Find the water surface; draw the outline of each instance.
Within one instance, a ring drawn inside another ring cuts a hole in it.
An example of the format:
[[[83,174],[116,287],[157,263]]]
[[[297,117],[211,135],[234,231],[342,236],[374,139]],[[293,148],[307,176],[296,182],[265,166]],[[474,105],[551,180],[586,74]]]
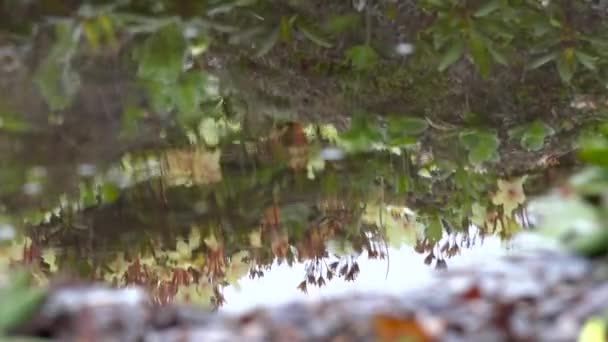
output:
[[[448,70],[438,70],[431,42],[420,33],[433,18],[426,9],[409,3],[379,2],[362,12],[345,3],[320,8],[307,4],[285,4],[275,8],[263,2],[215,8],[216,2],[204,11],[192,2],[188,8],[168,6],[145,10],[135,5],[36,7],[21,24],[12,20],[0,24],[11,35],[0,43],[0,237],[5,238],[1,264],[26,264],[39,282],[93,280],[119,286],[140,285],[149,290],[155,303],[187,301],[226,311],[360,292],[398,293],[426,285],[443,269],[486,262],[519,249],[509,241],[516,233],[533,228],[525,205],[578,169],[575,153],[579,137],[593,130],[601,116],[599,97],[572,89],[553,69],[537,68],[522,76],[519,66],[500,66],[492,77],[483,76],[469,58],[457,59]]]

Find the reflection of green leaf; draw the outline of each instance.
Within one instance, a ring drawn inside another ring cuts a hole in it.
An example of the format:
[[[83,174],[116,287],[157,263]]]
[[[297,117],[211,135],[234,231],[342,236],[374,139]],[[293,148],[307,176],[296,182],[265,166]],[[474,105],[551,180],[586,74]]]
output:
[[[375,50],[371,46],[367,45],[358,45],[353,47],[352,47],[346,51],[346,55],[348,60],[352,64],[355,69],[363,71],[373,69],[377,64],[378,60],[378,56]]]
[[[203,74],[199,72],[190,72],[185,75],[182,78],[175,89],[174,98],[178,113],[182,122],[190,122],[198,118],[201,102],[204,100],[206,80]]]
[[[557,53],[550,53],[535,60],[529,65],[529,69],[535,69],[540,67],[546,64],[547,63],[552,61],[556,59],[558,55]]]
[[[443,230],[442,229],[442,225],[438,216],[433,216],[431,218],[425,234],[427,238],[431,241],[438,241],[441,239]]]
[[[541,150],[544,144],[544,137],[533,135],[529,135],[522,137],[521,144],[526,150],[531,151],[536,151]]]
[[[482,37],[477,33],[473,31],[470,37],[470,51],[476,66],[478,70],[482,77],[487,78],[489,71],[489,65],[490,67],[486,45]]]
[[[499,141],[495,133],[476,130],[466,130],[468,131],[461,132],[459,136],[461,142],[469,152],[469,159],[472,163],[476,164],[487,161],[492,161],[498,159],[497,150],[499,145]]]
[[[597,57],[593,57],[587,54],[580,51],[581,50],[577,50],[573,53],[578,61],[579,62],[588,69],[594,71],[592,70],[596,70],[596,68],[595,64],[597,60]]]
[[[15,133],[19,133],[27,131],[28,127],[27,123],[23,120],[16,114],[8,111],[3,111],[0,107],[0,129],[5,131]]]
[[[142,47],[137,53],[139,60],[138,75],[143,78],[165,83],[172,83],[177,80],[183,69],[183,63],[187,45],[180,28],[177,24],[172,24],[165,27],[148,38],[147,38]]]
[[[356,29],[360,23],[360,16],[356,14],[347,14],[345,15],[340,15],[332,17],[325,27],[327,27],[327,31],[336,34],[338,34],[348,30]]]
[[[388,131],[390,136],[400,137],[406,135],[414,136],[423,133],[428,127],[428,123],[423,119],[413,117],[403,116],[393,116],[388,119]]]
[[[318,30],[318,29],[308,24],[301,20],[296,20],[296,26],[299,31],[307,38],[319,46],[327,48],[331,48],[332,46],[331,42],[324,38],[322,34]]]
[[[482,163],[482,162],[495,160],[497,157],[496,148],[497,150],[498,143],[493,140],[488,140],[489,144],[485,144],[481,143],[476,147],[470,151],[469,156],[469,160],[474,164],[478,163]]]
[[[104,183],[101,188],[101,192],[104,203],[112,203],[118,198],[119,194],[119,188],[115,184],[109,183]]]
[[[474,14],[475,17],[484,17],[488,15],[502,7],[503,0],[489,0],[477,10]]]
[[[370,149],[372,144],[377,143],[382,141],[382,136],[377,126],[373,121],[369,119],[369,115],[364,113],[360,113],[355,115],[352,121],[350,129],[342,134],[341,138],[348,146],[351,151],[361,151]]]
[[[377,226],[382,230],[389,244],[394,248],[399,248],[404,245],[412,246],[415,243],[417,234],[423,231],[424,227],[417,221],[415,217],[410,217],[406,225],[404,219],[392,216],[386,207],[368,204],[361,218],[363,222]]]
[[[82,204],[85,208],[93,206],[98,203],[97,202],[97,197],[93,188],[84,184],[80,184],[80,200]]]
[[[573,50],[570,48],[564,51],[557,61],[557,68],[559,75],[563,82],[568,83],[570,82],[575,71],[576,65],[573,55]]]
[[[517,126],[509,130],[508,133],[509,138],[516,140],[520,140],[523,135],[526,131],[527,127],[526,125],[519,125],[521,126]]]
[[[71,68],[71,59],[76,49],[78,41],[78,36],[74,31],[72,23],[68,21],[55,26],[55,36],[56,40],[51,50],[49,55],[40,65],[36,73],[36,82],[42,95],[48,104],[51,110],[61,110],[65,109],[70,105],[80,86],[80,76]]]
[[[529,151],[538,151],[543,147],[545,138],[548,136],[552,135],[556,132],[552,127],[541,121],[537,120],[531,124],[526,127],[521,133],[521,138],[520,142],[522,147]],[[520,132],[514,132],[515,134]]]
[[[284,42],[291,42],[292,38],[292,24],[293,20],[290,19],[285,16],[282,16],[280,20],[279,28],[279,32],[281,40]]]
[[[418,139],[414,137],[406,136],[402,136],[404,137],[398,137],[393,139],[389,141],[389,146],[394,147],[406,147],[415,145],[418,141]]]
[[[446,51],[440,61],[438,68],[439,71],[443,71],[461,58],[464,52],[464,42],[459,39],[454,41],[450,47]]]
[[[42,65],[37,74],[37,83],[44,99],[46,100],[51,110],[62,110],[67,108],[71,103],[80,85],[80,79],[78,74],[68,65],[61,64],[56,61],[50,60]]]
[[[221,135],[220,129],[218,125],[214,119],[207,117],[202,120],[199,126],[199,133],[204,141],[208,146],[216,146],[220,141],[220,133]]]
[[[604,167],[608,167],[608,148],[586,148],[579,152],[579,158],[584,161],[595,165]]]
[[[301,222],[306,222],[306,218],[310,215],[311,210],[309,206],[301,203],[293,204],[281,207],[281,220],[286,224],[296,222],[300,223]]]
[[[144,110],[138,107],[128,106],[123,113],[122,118],[122,132],[127,135],[135,133],[138,127],[139,121],[145,117],[146,113]]]
[[[248,6],[253,5],[258,1],[256,0],[236,0],[232,1],[228,1],[216,2],[220,5],[210,8],[207,12],[208,16],[213,16],[221,14],[228,13],[239,7],[244,7]]]
[[[493,44],[489,44],[486,46],[495,61],[500,64],[503,65],[507,66],[509,64],[507,59],[503,53],[499,50],[496,48],[491,45]]]
[[[255,57],[261,57],[265,55],[274,47],[277,42],[279,38],[280,33],[280,29],[276,28],[269,33],[260,41],[259,45],[255,54]]]

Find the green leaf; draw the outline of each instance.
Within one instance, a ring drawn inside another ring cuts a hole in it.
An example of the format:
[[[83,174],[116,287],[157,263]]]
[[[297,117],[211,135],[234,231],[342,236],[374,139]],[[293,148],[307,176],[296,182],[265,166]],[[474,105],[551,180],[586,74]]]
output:
[[[320,33],[318,29],[306,23],[302,20],[296,20],[295,24],[297,28],[305,37],[313,42],[318,45],[327,48],[332,48],[332,43],[328,40]]]
[[[459,39],[454,41],[450,47],[446,50],[439,64],[438,69],[441,72],[445,70],[450,66],[461,58],[464,52],[464,42]]]
[[[377,65],[378,61],[378,56],[375,50],[371,46],[367,45],[358,45],[352,47],[346,51],[346,55],[347,59],[352,65],[356,70],[363,71],[367,71],[373,69]]]
[[[483,39],[478,33],[472,32],[470,38],[470,50],[479,73],[480,73],[483,78],[487,78],[489,71],[489,61],[486,47],[485,43]]]
[[[489,0],[484,4],[475,12],[473,16],[476,17],[484,17],[501,8],[503,4],[503,0]]]
[[[597,69],[595,64],[599,58],[591,56],[578,50],[574,50],[574,54],[577,60],[584,66],[588,69],[593,71]]]
[[[531,63],[530,64],[528,68],[529,69],[531,70],[536,69],[554,60],[558,57],[558,53],[557,52],[553,52],[543,56],[535,60]]]

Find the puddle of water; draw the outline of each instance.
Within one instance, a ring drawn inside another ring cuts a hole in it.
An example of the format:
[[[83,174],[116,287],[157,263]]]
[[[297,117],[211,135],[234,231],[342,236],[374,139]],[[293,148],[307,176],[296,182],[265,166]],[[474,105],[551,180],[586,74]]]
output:
[[[370,44],[360,45],[367,33],[348,28],[354,37],[338,35],[336,47],[302,28],[302,9],[278,20],[283,25],[294,20],[298,32],[308,32],[280,49],[252,52],[249,40],[265,32],[266,27],[241,32],[232,26],[268,15],[268,8],[253,3],[226,7],[204,20],[169,20],[121,13],[121,6],[94,10],[86,6],[69,20],[53,22],[23,40],[0,42],[0,51],[14,63],[0,70],[0,238],[7,238],[1,247],[0,266],[25,265],[42,285],[59,277],[95,280],[118,286],[140,285],[148,290],[156,303],[191,301],[221,310],[236,311],[298,299],[309,300],[355,292],[400,293],[432,282],[434,269],[470,265],[516,251],[518,247],[508,245],[513,236],[532,227],[525,208],[530,198],[542,193],[578,167],[574,151],[579,131],[596,122],[589,108],[598,108],[590,98],[569,109],[571,87],[542,73],[522,81],[519,76],[491,82],[461,75],[475,71],[455,64],[454,74],[437,72],[437,66],[420,65],[418,43],[396,42],[390,53],[378,54]],[[380,14],[369,18],[385,37],[402,36]],[[214,19],[233,10],[243,22],[221,24]],[[121,24],[112,40],[107,22]],[[324,16],[353,10],[349,8],[331,8]],[[101,49],[99,37],[111,45]],[[102,35],[92,33],[99,23]]]

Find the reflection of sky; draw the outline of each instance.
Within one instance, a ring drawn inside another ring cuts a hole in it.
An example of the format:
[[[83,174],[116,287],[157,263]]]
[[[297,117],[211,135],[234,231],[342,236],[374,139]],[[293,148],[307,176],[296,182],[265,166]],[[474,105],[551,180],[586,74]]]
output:
[[[351,293],[377,293],[396,294],[419,288],[430,283],[433,278],[434,269],[424,264],[425,255],[416,253],[411,246],[403,246],[399,249],[389,249],[390,267],[388,275],[386,279],[387,260],[371,260],[362,254],[358,259],[360,272],[354,282],[347,282],[340,278],[334,278],[321,288],[312,285],[308,285],[308,295],[304,294],[295,287],[303,280],[306,273],[304,264],[296,263],[291,267],[284,263],[280,266],[275,262],[270,271],[266,271],[262,278],[250,279],[246,276],[240,280],[240,291],[232,286],[225,288],[224,295],[227,301],[221,310],[229,312],[236,312],[250,309],[259,305],[274,306],[294,300],[318,299]],[[469,249],[461,249],[461,254],[447,260],[448,268],[457,267],[474,264],[508,253],[498,237],[487,237],[482,245],[478,242],[475,246]]]

